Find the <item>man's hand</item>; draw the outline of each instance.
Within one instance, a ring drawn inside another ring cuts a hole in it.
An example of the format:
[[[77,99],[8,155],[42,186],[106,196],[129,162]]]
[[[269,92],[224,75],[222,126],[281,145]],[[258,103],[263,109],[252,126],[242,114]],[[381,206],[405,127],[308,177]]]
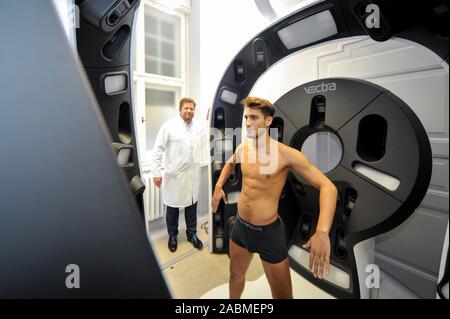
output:
[[[227,202],[226,196],[222,188],[220,188],[216,187],[214,192],[213,194],[211,207],[213,213],[216,213],[218,206],[221,200],[223,199],[226,204]]]
[[[162,177],[154,177],[153,180],[154,184],[159,188],[161,185],[162,181]]]
[[[303,247],[306,249],[310,249],[309,266],[310,271],[314,272],[314,277],[322,279],[325,271],[325,275],[328,275],[330,268],[330,241],[328,233],[322,232],[316,232]]]

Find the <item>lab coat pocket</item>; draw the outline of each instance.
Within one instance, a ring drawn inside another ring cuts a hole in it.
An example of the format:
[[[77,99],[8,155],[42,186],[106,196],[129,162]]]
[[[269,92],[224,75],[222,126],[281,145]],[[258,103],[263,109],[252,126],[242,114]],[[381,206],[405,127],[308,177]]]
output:
[[[166,173],[176,175],[184,171],[186,167],[190,161],[190,153],[189,144],[184,136],[178,133],[174,133],[169,135],[169,143],[168,147],[166,151]]]

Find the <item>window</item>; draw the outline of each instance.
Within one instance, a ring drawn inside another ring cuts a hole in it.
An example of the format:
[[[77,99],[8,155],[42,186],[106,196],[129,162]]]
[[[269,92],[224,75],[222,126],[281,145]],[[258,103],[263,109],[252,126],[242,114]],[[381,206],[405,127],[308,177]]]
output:
[[[181,62],[180,19],[176,16],[170,15],[153,8],[146,6],[145,9],[145,71],[146,73],[179,78],[181,77]]]
[[[146,125],[146,138],[145,149],[148,153],[152,150],[158,131],[162,124],[168,119],[174,116],[177,108],[174,111],[174,106],[177,106],[179,101],[180,91],[178,88],[174,88],[147,84],[145,91],[145,119],[151,119],[151,125]]]
[[[146,172],[150,159],[151,151],[160,126],[168,119],[177,114],[178,110],[178,101],[187,94],[186,55],[186,23],[189,10],[184,3],[180,5],[180,0],[159,0],[155,1],[143,0],[141,2],[136,23],[135,40],[134,73],[133,71],[135,117],[137,140],[142,170]]]

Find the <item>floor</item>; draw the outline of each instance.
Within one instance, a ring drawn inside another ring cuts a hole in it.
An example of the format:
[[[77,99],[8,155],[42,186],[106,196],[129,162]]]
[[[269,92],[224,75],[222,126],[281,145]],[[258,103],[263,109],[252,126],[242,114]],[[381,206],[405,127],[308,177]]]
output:
[[[180,299],[195,299],[199,298],[218,299],[228,299],[229,258],[227,254],[210,254],[208,244],[208,229],[207,216],[199,216],[197,229],[199,237],[204,244],[204,248],[199,250],[186,240],[184,218],[181,214],[178,240],[178,250],[172,254],[167,247],[168,237],[165,226],[165,221],[161,219],[154,222],[149,227],[151,243],[169,287],[173,298]],[[250,265],[246,278],[247,282],[242,297],[254,299],[267,299],[271,298],[270,290],[259,256],[255,255]],[[293,285],[294,298],[333,298],[331,296],[314,286],[291,270],[291,274]]]
[[[313,285],[294,271],[291,268],[291,274],[293,293],[294,299],[334,299],[334,297],[325,292]],[[250,280],[246,281],[245,289],[242,295],[242,299],[271,299],[272,297],[267,279],[263,273],[257,280],[251,281]],[[224,299],[228,298],[228,284],[224,284],[209,291],[200,298],[204,299]]]
[[[165,224],[163,220],[158,220],[159,225],[154,223],[150,228],[151,240],[152,246],[160,264],[164,275],[174,298],[187,299],[196,299],[201,297],[213,289],[224,284],[228,284],[229,272],[229,258],[227,254],[210,254],[208,245],[207,220],[206,215],[198,219],[197,234],[204,244],[204,248],[201,250],[196,249],[191,243],[187,241],[185,231],[184,217],[180,214],[180,223],[178,239],[178,247],[175,253],[170,252],[167,246],[168,236],[165,230]],[[259,278],[263,275],[263,268],[258,256],[254,257],[250,265],[247,275],[247,280],[253,281]],[[228,287],[227,292],[224,298],[228,298]]]

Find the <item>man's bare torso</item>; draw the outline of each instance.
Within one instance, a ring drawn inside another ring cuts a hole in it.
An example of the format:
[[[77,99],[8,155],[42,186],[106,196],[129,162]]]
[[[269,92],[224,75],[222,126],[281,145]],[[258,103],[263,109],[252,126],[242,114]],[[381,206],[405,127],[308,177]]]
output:
[[[266,158],[257,155],[257,151],[250,143],[245,144],[240,155],[241,163],[241,170],[243,177],[243,183],[241,192],[238,203],[238,215],[248,222],[255,225],[265,225],[274,222],[278,217],[278,203],[290,169],[286,161],[283,156],[286,146],[282,144],[272,140],[275,143],[271,150],[267,149]],[[270,156],[270,151],[272,151],[272,156]],[[273,155],[275,150],[275,157]],[[270,164],[268,161],[270,157]]]

